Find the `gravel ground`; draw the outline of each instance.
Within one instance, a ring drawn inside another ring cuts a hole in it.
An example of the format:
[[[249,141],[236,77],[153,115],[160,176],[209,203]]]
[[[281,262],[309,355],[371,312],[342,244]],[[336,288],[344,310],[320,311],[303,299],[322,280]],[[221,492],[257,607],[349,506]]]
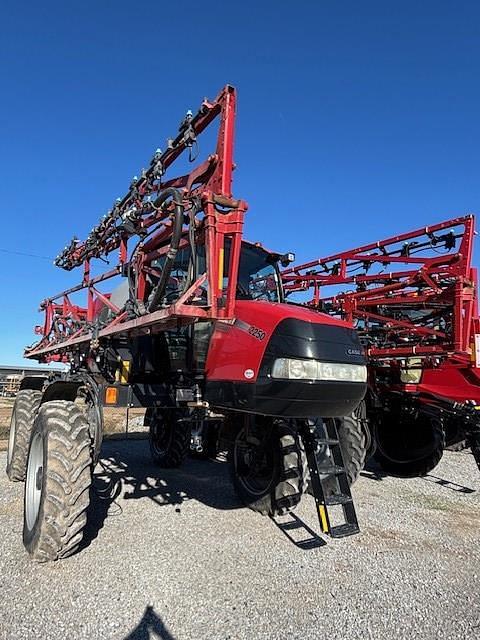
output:
[[[21,543],[23,485],[8,483],[5,473],[0,472],[0,520],[3,552],[0,559],[0,639],[143,639],[184,640],[249,639],[374,638],[471,639],[480,637],[480,539],[478,527],[480,512],[480,477],[470,454],[447,452],[434,474],[424,479],[400,480],[366,472],[354,488],[362,534],[340,540],[314,538],[312,548],[305,551],[293,543],[275,522],[240,507],[232,491],[226,464],[189,460],[181,471],[157,471],[149,462],[147,442],[140,440],[106,442],[102,462],[110,468],[109,476],[99,467],[95,481],[95,515],[92,519],[85,548],[74,557],[52,565],[38,565],[29,561]],[[299,523],[317,530],[313,499],[307,496],[295,513]],[[105,499],[113,488],[118,494],[113,501]],[[4,468],[6,453],[1,453],[0,464]],[[296,532],[311,537],[306,528]]]

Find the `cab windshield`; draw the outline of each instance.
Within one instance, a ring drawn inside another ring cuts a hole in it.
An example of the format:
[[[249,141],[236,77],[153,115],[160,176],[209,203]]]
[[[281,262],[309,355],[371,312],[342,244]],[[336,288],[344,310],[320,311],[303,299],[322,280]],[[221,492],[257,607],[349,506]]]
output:
[[[276,261],[272,255],[259,246],[243,242],[242,241],[236,292],[236,298],[244,300],[262,300],[270,302],[283,302],[283,297],[281,283]],[[165,300],[169,303],[175,302],[191,283],[192,273],[192,254],[191,249],[189,245],[182,247],[177,253],[165,292]],[[205,273],[206,266],[204,245],[200,245],[196,249],[195,259],[197,275]],[[225,271],[223,281],[223,289],[228,286],[228,269],[231,243],[228,237],[225,242],[225,250],[224,259]],[[152,268],[162,271],[165,260],[165,255],[152,262]],[[203,288],[206,300],[206,284]]]
[[[238,277],[236,299],[261,300],[271,302],[282,302],[282,291],[278,272],[275,261],[270,254],[258,246],[242,243]]]

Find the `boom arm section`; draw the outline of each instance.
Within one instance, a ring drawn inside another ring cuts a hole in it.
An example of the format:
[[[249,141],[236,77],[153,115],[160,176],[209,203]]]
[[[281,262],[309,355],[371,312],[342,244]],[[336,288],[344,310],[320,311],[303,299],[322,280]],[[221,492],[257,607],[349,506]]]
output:
[[[123,240],[133,235],[145,236],[149,227],[159,222],[159,212],[155,202],[158,193],[168,188],[182,189],[192,197],[204,190],[209,190],[218,197],[231,198],[231,188],[233,164],[232,160],[236,96],[234,88],[227,85],[212,103],[205,99],[195,116],[189,111],[180,125],[176,139],[167,139],[167,149],[163,152],[158,148],[150,161],[148,169],[142,171],[140,177],[134,176],[127,192],[123,198],[118,198],[108,212],[92,230],[85,241],[80,241],[75,237],[56,259],[55,264],[63,269],[70,270],[81,265],[87,260],[104,256],[121,246]],[[221,122],[216,151],[187,175],[166,179],[167,170],[186,149],[190,149],[190,160],[194,149],[198,154],[198,137],[219,115]]]
[[[42,302],[41,308],[45,313],[45,323],[35,331],[42,336],[39,342],[26,350],[25,356],[43,361],[57,360],[68,361],[74,351],[80,348],[86,353],[94,353],[102,339],[118,334],[130,335],[153,332],[172,326],[197,320],[232,319],[233,315],[244,214],[247,208],[246,203],[231,196],[236,91],[228,84],[212,102],[205,99],[195,116],[190,111],[182,121],[176,138],[168,140],[166,152],[157,149],[147,169],[142,171],[140,177],[134,177],[125,196],[117,201],[83,242],[74,238],[55,260],[56,265],[68,271],[83,265],[83,278],[79,284]],[[219,125],[215,150],[185,175],[170,175],[170,170],[175,161],[188,149],[190,162],[195,162],[198,155],[200,134],[216,120]],[[174,299],[166,295],[176,257],[183,248],[190,248],[188,274]],[[128,294],[126,302],[119,304],[111,294],[100,290],[101,282],[124,276],[128,282]],[[119,253],[117,265],[100,275],[91,276],[91,259],[103,259],[117,249]],[[87,295],[86,305],[72,303],[72,296],[83,290]],[[135,237],[135,246],[129,252],[128,241]],[[224,256],[228,250],[229,263],[224,265]]]
[[[308,302],[310,306],[340,317],[355,324],[371,357],[380,358],[447,355],[469,363],[472,355],[472,343],[478,330],[478,313],[476,291],[477,273],[471,265],[474,228],[474,216],[468,215],[379,241],[287,269],[281,274],[287,293],[310,291],[312,295]],[[329,292],[335,291],[325,296],[326,286]]]

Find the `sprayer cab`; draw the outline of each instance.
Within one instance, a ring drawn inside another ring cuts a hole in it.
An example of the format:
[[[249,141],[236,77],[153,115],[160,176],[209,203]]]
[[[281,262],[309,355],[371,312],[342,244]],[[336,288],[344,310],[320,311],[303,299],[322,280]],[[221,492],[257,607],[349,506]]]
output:
[[[205,369],[205,397],[212,405],[225,409],[268,415],[289,417],[324,416],[343,416],[352,413],[364,396],[366,388],[366,369],[364,355],[356,333],[347,323],[335,319],[286,302],[278,267],[281,255],[267,251],[258,245],[242,242],[235,302],[235,318],[233,322],[216,322],[210,341]]]

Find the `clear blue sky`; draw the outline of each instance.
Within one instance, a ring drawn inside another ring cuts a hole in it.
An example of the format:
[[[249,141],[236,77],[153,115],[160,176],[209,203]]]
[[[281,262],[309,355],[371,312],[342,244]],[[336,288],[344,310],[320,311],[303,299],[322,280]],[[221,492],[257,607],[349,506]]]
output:
[[[480,6],[478,2],[313,1],[260,0],[192,2],[129,1],[37,2],[3,2],[0,29],[0,197],[1,225],[0,248],[54,257],[72,235],[84,236],[149,159],[153,150],[173,134],[187,108],[196,109],[204,96],[213,97],[227,81],[238,88],[239,99],[234,193],[250,203],[245,236],[280,250],[294,250],[300,258],[310,258],[480,208],[479,149],[480,115]],[[36,311],[41,298],[74,283],[76,272],[64,273],[46,260],[8,255],[0,251],[0,284],[3,304],[0,316],[0,363],[20,363],[24,345],[33,341],[32,326],[41,320]]]

